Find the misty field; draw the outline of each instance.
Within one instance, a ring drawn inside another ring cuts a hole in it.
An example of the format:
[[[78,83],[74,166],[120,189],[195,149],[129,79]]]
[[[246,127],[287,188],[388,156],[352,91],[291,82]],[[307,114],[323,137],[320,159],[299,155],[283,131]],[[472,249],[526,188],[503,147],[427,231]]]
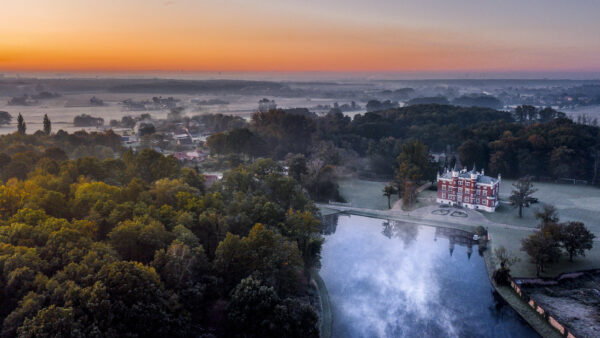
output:
[[[538,183],[534,182],[534,188],[538,190],[532,195],[537,198],[540,202],[523,209],[523,218],[518,218],[518,210],[508,204],[508,199],[513,188],[512,184],[514,180],[502,180],[500,187],[500,196],[501,204],[498,208],[495,213],[482,213],[489,219],[495,222],[530,227],[537,227],[538,222],[535,218],[534,214],[536,210],[542,207],[544,203],[551,204],[557,208],[561,221],[581,221],[595,233],[600,236],[600,224],[598,224],[597,218],[600,213],[600,189],[591,186],[545,183]]]
[[[383,194],[383,189],[389,182],[365,180],[356,178],[345,178],[338,181],[340,193],[343,198],[354,207],[367,208],[371,209],[384,210],[388,210],[388,203],[387,198]],[[391,197],[391,204],[393,205],[398,199],[397,194]]]
[[[539,199],[539,203],[533,205],[529,208],[524,209],[523,218],[518,219],[518,210],[503,202],[495,213],[481,213],[494,222],[535,228],[539,222],[534,218],[534,211],[545,203],[553,204],[557,207],[559,215],[561,221],[581,221],[600,239],[600,223],[597,218],[600,213],[600,189],[589,186],[546,183],[534,183],[534,187],[539,190],[533,196]],[[522,260],[511,269],[514,277],[535,277],[535,265],[531,263],[525,252],[521,251],[521,239],[529,236],[532,232],[493,227],[489,227],[489,231],[492,238],[492,247],[503,246]],[[548,267],[542,276],[554,276],[565,272],[591,269],[600,267],[600,242],[595,241],[593,250],[586,252],[586,257],[577,257],[570,263],[565,255],[559,262]],[[512,188],[513,180],[502,180],[500,194],[501,201],[507,202]]]

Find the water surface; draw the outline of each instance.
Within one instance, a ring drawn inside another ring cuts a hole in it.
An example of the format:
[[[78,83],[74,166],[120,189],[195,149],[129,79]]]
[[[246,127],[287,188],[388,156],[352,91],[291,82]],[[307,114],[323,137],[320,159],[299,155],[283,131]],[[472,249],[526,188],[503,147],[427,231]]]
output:
[[[537,337],[536,333],[508,305],[504,305],[495,298],[486,271],[483,259],[479,254],[477,245],[472,244],[468,233],[440,228],[348,215],[326,217],[327,233],[322,255],[322,267],[320,273],[328,288],[334,319],[332,331],[334,337]]]

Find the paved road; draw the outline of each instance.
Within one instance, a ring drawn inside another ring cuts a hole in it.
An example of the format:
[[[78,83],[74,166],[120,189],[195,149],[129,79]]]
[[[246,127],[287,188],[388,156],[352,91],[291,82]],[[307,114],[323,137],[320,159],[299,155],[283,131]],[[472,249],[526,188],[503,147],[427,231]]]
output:
[[[436,205],[420,208],[413,211],[406,211],[394,209],[388,210],[379,210],[341,205],[317,203],[318,207],[334,210],[351,214],[381,218],[422,224],[436,226],[455,227],[456,225],[471,226],[476,226],[481,225],[485,227],[494,227],[531,232],[537,230],[534,228],[498,223],[489,220],[479,213],[475,211],[467,209],[459,209],[451,208],[450,210],[455,211],[459,210],[467,214],[469,217],[456,217],[448,215],[440,215],[432,214],[431,211],[443,209]]]

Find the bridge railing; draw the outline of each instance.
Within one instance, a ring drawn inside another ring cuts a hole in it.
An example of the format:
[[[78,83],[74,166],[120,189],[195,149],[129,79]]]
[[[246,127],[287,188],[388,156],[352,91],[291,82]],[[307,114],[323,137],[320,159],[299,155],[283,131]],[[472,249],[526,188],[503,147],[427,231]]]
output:
[[[339,206],[352,207],[352,203],[350,203],[338,202],[329,200],[328,203],[328,204],[333,205]]]

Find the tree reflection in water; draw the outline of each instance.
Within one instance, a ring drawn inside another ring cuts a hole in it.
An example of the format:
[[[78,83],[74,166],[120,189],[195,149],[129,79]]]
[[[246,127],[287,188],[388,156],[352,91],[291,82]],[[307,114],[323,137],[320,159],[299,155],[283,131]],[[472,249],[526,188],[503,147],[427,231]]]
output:
[[[416,239],[419,233],[419,226],[414,223],[405,222],[393,220],[387,220],[383,222],[383,227],[382,234],[389,239],[393,238],[397,238],[401,239],[404,245],[404,248],[408,248]]]
[[[536,337],[535,331],[522,322],[513,310],[494,299],[483,259],[477,255],[470,257],[476,243],[472,239],[472,233],[415,224],[340,214],[327,216],[324,222],[324,230],[327,234],[322,253],[322,265],[320,273],[327,286],[333,317],[332,335],[336,337],[473,337],[485,336],[506,337]]]

